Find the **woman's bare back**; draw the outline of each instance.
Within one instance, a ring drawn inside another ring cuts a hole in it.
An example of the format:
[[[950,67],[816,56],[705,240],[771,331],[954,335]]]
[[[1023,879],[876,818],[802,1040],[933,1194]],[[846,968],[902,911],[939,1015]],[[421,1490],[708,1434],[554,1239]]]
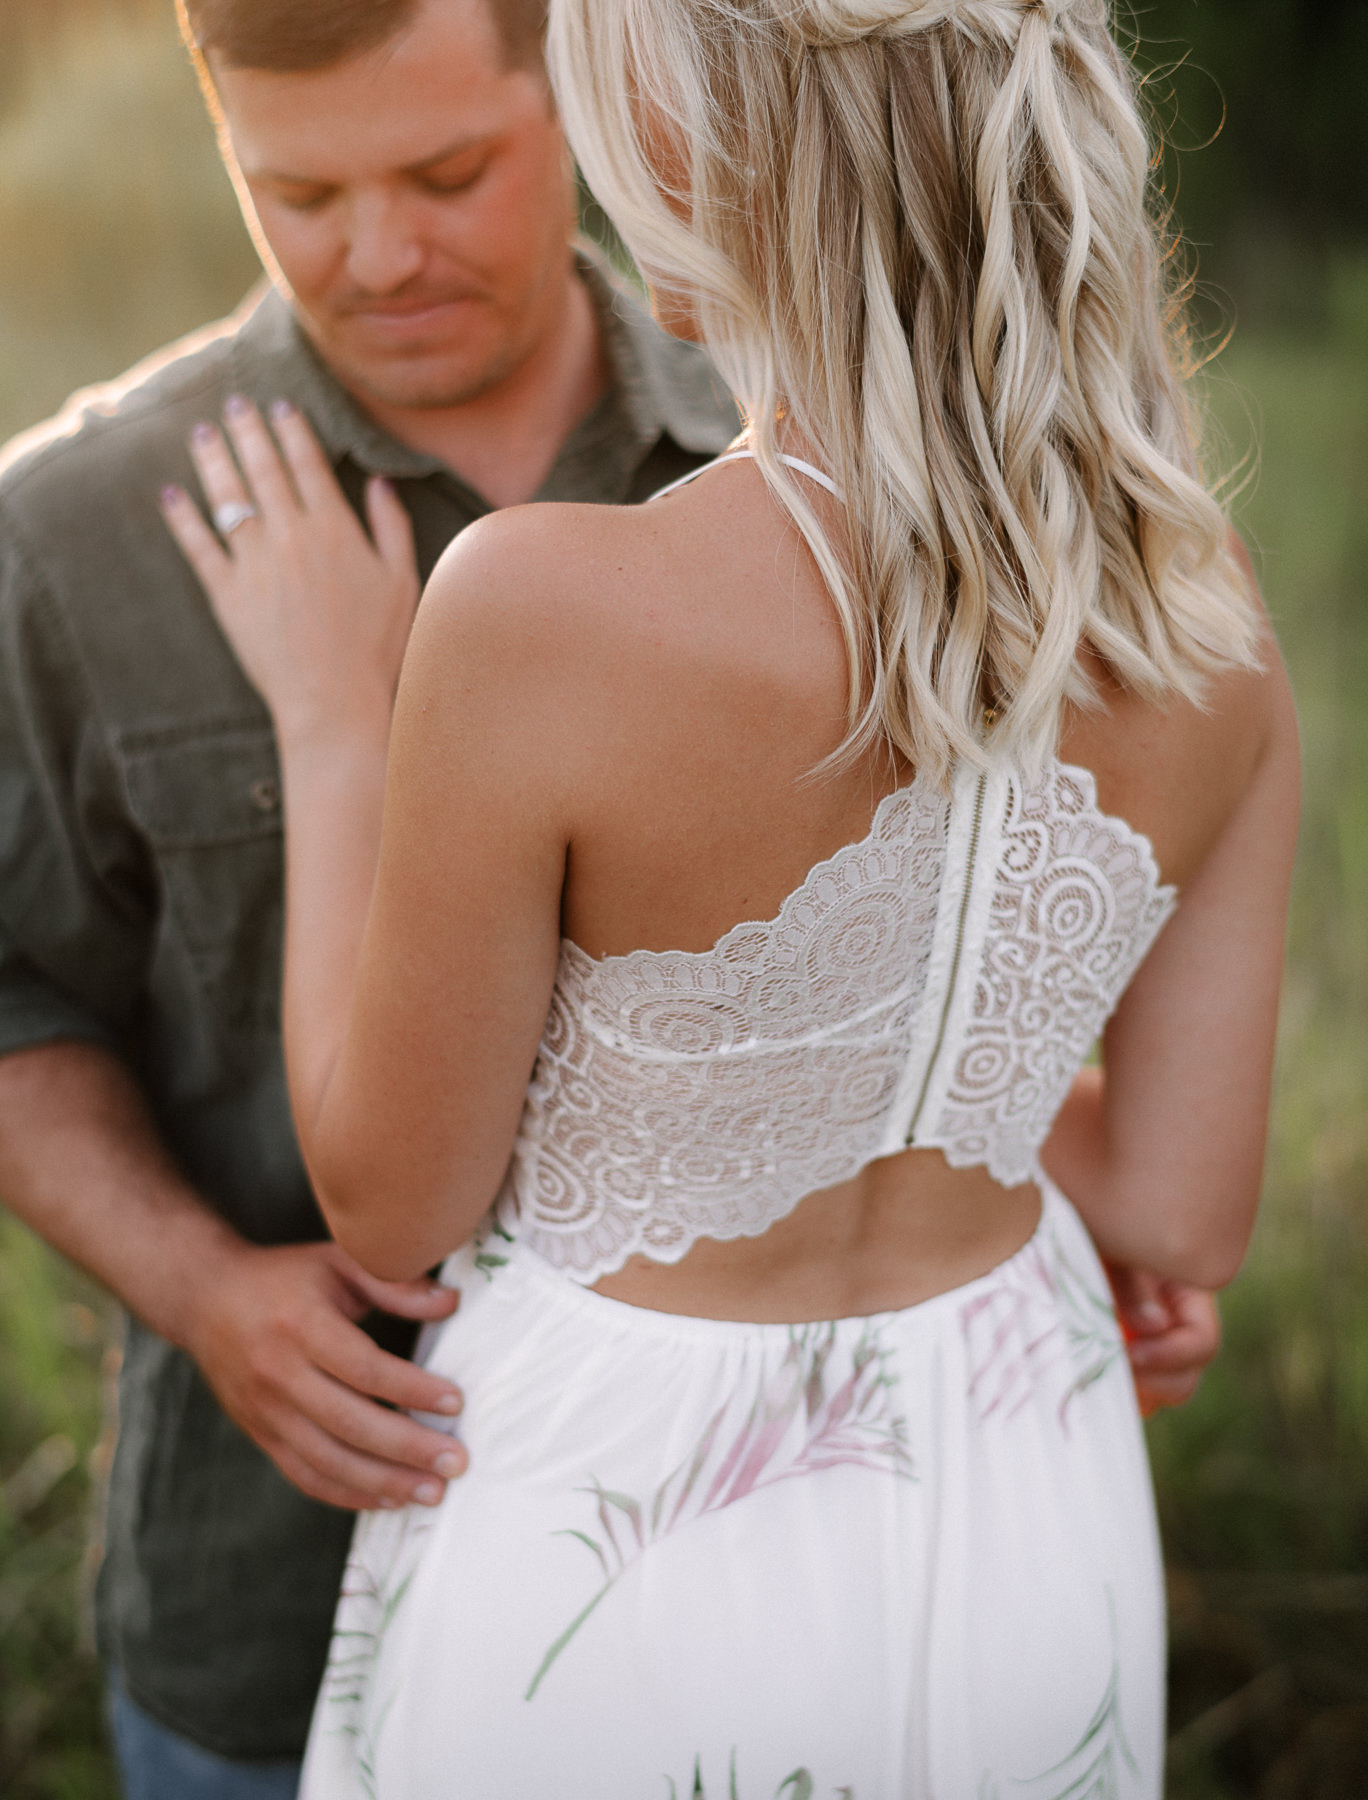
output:
[[[595,959],[637,949],[706,951],[737,921],[771,919],[816,863],[866,835],[877,803],[912,774],[879,751],[815,779],[809,772],[840,743],[845,731],[846,657],[835,614],[806,546],[783,518],[753,464],[722,466],[645,510],[568,509],[540,526],[564,537],[557,567],[567,612],[581,625],[586,657],[567,669],[561,737],[578,743],[563,897],[562,933]],[[757,1238],[700,1241],[675,1265],[638,1256],[597,1284],[601,1293],[660,1310],[757,1320],[829,1317],[900,1308],[973,1278],[1012,1254],[1032,1232],[1040,1207],[1033,1183],[1005,1189],[982,1168],[952,1169],[938,1151],[915,1150],[871,1163],[854,1179],[810,1197]],[[1067,720],[1059,757],[1095,773],[1101,810],[1121,817],[1150,840],[1163,878],[1186,890],[1248,791],[1281,717],[1278,672],[1232,674],[1215,687],[1206,713],[1180,702],[1163,713],[1127,694],[1097,665],[1099,708]]]

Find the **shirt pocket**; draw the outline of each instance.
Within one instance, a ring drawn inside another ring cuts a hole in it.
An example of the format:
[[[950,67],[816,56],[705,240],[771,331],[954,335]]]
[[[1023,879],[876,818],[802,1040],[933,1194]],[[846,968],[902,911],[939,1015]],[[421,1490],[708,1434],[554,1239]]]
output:
[[[280,773],[271,726],[255,721],[130,734],[121,739],[120,750],[131,814],[150,845],[163,896],[156,951],[158,959],[186,963],[217,1024],[238,1028],[278,1030],[283,933],[283,839]]]

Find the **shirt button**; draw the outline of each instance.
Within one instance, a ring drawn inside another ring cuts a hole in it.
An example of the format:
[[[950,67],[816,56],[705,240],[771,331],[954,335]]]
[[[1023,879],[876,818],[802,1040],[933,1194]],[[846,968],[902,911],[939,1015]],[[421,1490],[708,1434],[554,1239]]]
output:
[[[249,792],[252,805],[262,813],[272,813],[279,809],[281,799],[279,783],[273,778],[259,778],[252,783]]]

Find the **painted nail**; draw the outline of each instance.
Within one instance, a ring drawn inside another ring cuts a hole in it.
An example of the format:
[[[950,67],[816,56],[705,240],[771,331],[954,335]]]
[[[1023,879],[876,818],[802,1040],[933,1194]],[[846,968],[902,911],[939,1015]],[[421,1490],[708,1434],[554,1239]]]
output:
[[[224,409],[226,414],[232,418],[243,418],[250,410],[250,405],[247,399],[239,394],[231,394],[226,399]]]
[[[295,409],[291,402],[282,397],[272,402],[270,412],[272,419],[278,422],[286,421],[294,415]]]
[[[451,1479],[460,1475],[465,1467],[462,1459],[456,1452],[444,1452],[435,1459],[433,1465],[434,1472],[445,1479]]]
[[[460,1413],[463,1407],[463,1398],[459,1393],[452,1392],[441,1395],[435,1409],[438,1413],[450,1416],[454,1416]]]
[[[183,497],[183,491],[178,485],[168,484],[162,487],[160,497],[163,506],[171,506],[177,504]]]
[[[443,1494],[443,1488],[437,1482],[423,1482],[418,1485],[414,1492],[414,1499],[417,1503],[431,1507],[440,1504]]]
[[[217,435],[216,428],[210,423],[206,421],[200,421],[194,426],[191,434],[194,441],[200,445],[206,445],[212,443]]]

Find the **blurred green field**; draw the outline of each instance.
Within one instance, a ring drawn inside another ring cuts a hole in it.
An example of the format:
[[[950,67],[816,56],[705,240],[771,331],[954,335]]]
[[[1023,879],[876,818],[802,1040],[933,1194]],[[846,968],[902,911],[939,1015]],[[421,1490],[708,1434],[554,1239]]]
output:
[[[1343,256],[1308,314],[1319,321],[1313,336],[1240,332],[1205,376],[1228,464],[1261,451],[1236,513],[1256,552],[1299,698],[1306,742],[1307,812],[1296,892],[1266,1201],[1252,1255],[1226,1301],[1227,1350],[1191,1406],[1153,1422],[1150,1433],[1173,1577],[1172,1800],[1362,1800],[1368,1793],[1368,1115],[1368,645],[1368,260]],[[235,303],[256,269],[161,0],[73,6],[80,26],[55,33],[32,0],[4,0],[37,23],[31,80],[0,25],[0,438],[46,414],[76,384],[100,378]],[[100,1464],[100,1386],[117,1325],[101,1296],[0,1212],[0,1793],[18,1800],[103,1800],[112,1793],[84,1612],[87,1531]]]

